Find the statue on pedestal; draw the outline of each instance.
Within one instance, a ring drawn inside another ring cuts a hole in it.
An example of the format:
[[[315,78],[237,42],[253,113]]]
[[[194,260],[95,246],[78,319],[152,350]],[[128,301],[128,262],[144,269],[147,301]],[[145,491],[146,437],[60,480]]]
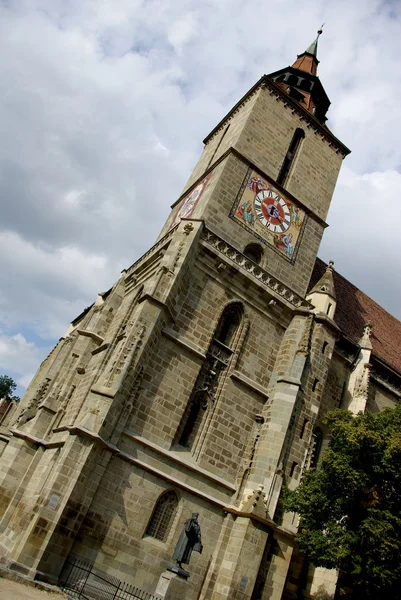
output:
[[[193,550],[194,551],[201,553],[203,548],[201,541],[201,533],[198,521],[198,513],[193,513],[191,518],[186,521],[177,543],[173,556],[173,560],[177,563],[180,569],[182,569],[182,564],[189,564],[190,558]]]

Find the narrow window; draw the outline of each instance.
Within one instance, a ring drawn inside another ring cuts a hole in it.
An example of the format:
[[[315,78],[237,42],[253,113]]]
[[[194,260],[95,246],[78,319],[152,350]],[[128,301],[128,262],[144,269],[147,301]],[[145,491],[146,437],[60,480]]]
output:
[[[165,493],[160,496],[156,504],[146,530],[144,534],[165,542],[171,528],[178,504],[178,500],[175,492],[171,491]]]
[[[327,340],[326,342],[325,340],[322,347],[322,354],[325,354],[328,344]]]
[[[214,335],[214,340],[222,343],[229,348],[233,346],[235,335],[241,321],[242,313],[242,306],[238,304],[232,304],[227,306],[222,315]]]
[[[319,380],[316,378],[315,378],[312,386],[312,390],[314,393],[317,389],[317,384],[318,386]]]
[[[330,316],[331,309],[332,307],[332,303],[329,303],[328,306],[327,311],[327,315]]]
[[[323,434],[320,428],[316,427],[312,435],[312,441],[311,458],[310,467],[315,468],[319,460],[323,439]]]
[[[186,412],[180,424],[177,435],[178,444],[192,451],[195,449],[195,443],[206,422],[208,411],[215,401],[215,394],[221,375],[225,370],[233,353],[238,330],[242,320],[243,309],[241,303],[234,303],[227,306],[223,312],[218,323],[203,364],[190,397]]]
[[[253,243],[246,246],[243,252],[246,257],[257,264],[260,264],[263,254],[263,250],[259,244],[258,244]]]
[[[294,476],[297,465],[297,462],[294,461],[292,464],[290,472],[290,477],[293,477]]]
[[[308,419],[304,419],[304,420],[300,436],[300,439],[303,439],[304,435],[309,423],[309,421]]]
[[[277,181],[277,183],[284,186],[288,178],[290,170],[300,146],[301,142],[305,136],[303,129],[297,128],[295,132],[282,165]]]

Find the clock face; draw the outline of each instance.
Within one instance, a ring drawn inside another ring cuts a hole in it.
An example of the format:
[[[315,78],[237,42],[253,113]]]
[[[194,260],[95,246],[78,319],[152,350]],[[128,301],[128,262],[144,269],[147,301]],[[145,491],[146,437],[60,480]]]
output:
[[[261,242],[270,246],[277,252],[293,263],[296,259],[297,251],[307,219],[307,216],[295,200],[290,200],[269,181],[250,167],[238,193],[230,212],[230,217],[249,232],[258,238]]]
[[[289,207],[283,198],[275,191],[271,187],[261,191],[255,196],[254,203],[255,211],[257,216],[260,221],[267,229],[273,233],[283,233],[291,226],[291,217]]]

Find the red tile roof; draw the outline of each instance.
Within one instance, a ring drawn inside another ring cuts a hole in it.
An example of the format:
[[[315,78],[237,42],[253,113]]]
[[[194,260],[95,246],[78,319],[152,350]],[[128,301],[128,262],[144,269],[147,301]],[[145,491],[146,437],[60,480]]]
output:
[[[373,354],[401,373],[401,322],[394,317],[374,301],[334,270],[333,274],[337,303],[334,320],[341,330],[357,343],[362,336],[364,324],[370,320],[373,324],[371,339],[373,350]],[[310,282],[310,289],[316,284],[323,275],[327,266],[322,260],[317,258]]]

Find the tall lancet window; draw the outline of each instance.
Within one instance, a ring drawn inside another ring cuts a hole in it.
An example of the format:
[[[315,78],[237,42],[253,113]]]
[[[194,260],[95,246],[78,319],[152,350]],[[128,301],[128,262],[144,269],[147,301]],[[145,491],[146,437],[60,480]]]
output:
[[[177,443],[189,450],[193,450],[196,442],[206,422],[208,413],[216,401],[215,395],[221,377],[226,369],[233,354],[236,343],[243,314],[242,303],[232,303],[225,308],[217,325],[204,362],[190,397],[186,412],[179,426],[176,438]]]
[[[286,155],[281,168],[277,181],[278,184],[284,186],[287,181],[290,171],[296,156],[299,150],[301,143],[305,136],[303,129],[297,128],[294,134]]]

